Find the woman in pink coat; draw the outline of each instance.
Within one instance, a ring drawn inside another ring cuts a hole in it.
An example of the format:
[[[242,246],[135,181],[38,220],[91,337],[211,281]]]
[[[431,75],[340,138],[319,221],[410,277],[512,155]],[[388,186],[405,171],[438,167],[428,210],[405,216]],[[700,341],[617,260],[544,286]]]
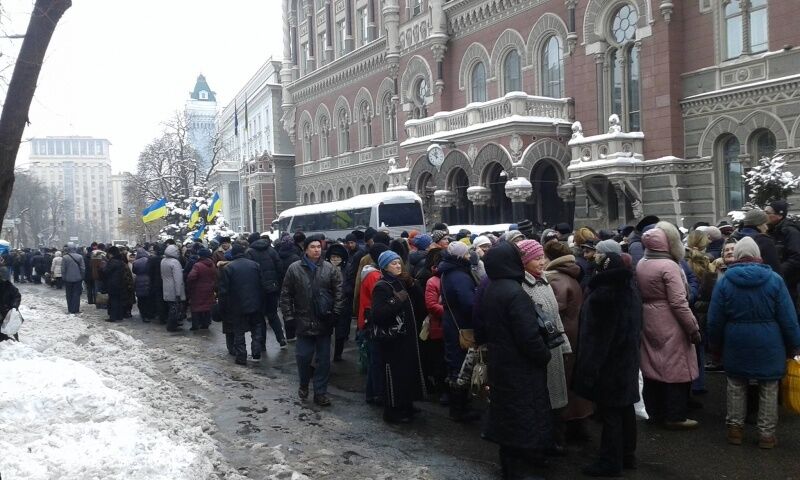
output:
[[[643,397],[648,413],[653,421],[661,423],[672,429],[691,429],[697,427],[698,423],[686,417],[691,382],[699,375],[696,353],[693,345],[701,342],[698,324],[690,309],[688,301],[688,284],[680,264],[684,251],[677,228],[668,222],[660,222],[643,234],[642,240],[645,250],[644,259],[637,264],[636,273],[643,304],[643,321],[641,343],[641,368],[644,379]]]

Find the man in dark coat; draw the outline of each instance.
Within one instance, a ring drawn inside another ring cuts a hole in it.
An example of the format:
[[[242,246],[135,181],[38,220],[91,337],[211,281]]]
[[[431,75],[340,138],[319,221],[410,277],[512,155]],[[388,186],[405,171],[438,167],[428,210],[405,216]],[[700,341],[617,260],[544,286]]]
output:
[[[259,264],[261,277],[260,284],[262,292],[263,306],[262,310],[266,317],[280,347],[285,348],[287,344],[283,329],[277,313],[280,287],[284,274],[284,268],[279,255],[271,245],[269,238],[260,238],[259,234],[255,233],[248,238],[250,245],[246,252],[245,256]],[[261,326],[263,332],[261,349],[266,352],[266,323],[262,317]]]
[[[69,243],[63,256],[62,261],[62,278],[64,282],[68,313],[75,314],[80,313],[80,302],[82,281],[85,275],[86,269],[83,256],[77,253],[74,244]]]
[[[87,291],[87,303],[91,305],[95,303],[96,293],[94,280],[92,275],[91,266],[92,253],[97,249],[97,243],[93,242],[84,254],[84,263],[85,267],[84,274],[84,279]]]
[[[787,218],[788,210],[788,203],[782,199],[771,203],[765,209],[769,223],[769,232],[775,241],[781,266],[778,273],[782,276],[786,284],[793,302],[797,306],[798,292],[798,283],[800,283],[800,228]]]
[[[340,270],[322,259],[322,235],[312,235],[304,240],[305,252],[303,258],[288,267],[281,291],[280,306],[285,322],[296,325],[297,340],[296,355],[300,381],[299,396],[304,401],[308,396],[312,371],[311,366],[312,359],[316,358],[316,367],[313,371],[314,379],[314,402],[321,406],[329,406],[331,402],[327,395],[327,386],[329,377],[331,337],[336,319],[343,309],[342,288],[342,280]]]
[[[484,320],[480,327],[485,330],[482,334],[488,341],[488,372],[490,389],[490,403],[482,437],[500,445],[500,458],[504,479],[536,479],[527,472],[530,467],[526,461],[532,452],[541,452],[552,446],[552,419],[547,382],[546,368],[551,356],[538,329],[534,314],[535,308],[531,298],[520,286],[525,276],[522,261],[516,246],[504,241],[487,252],[484,261],[489,282],[483,293],[479,316]]]
[[[352,307],[354,286],[345,275],[349,264],[349,254],[348,250],[344,245],[338,244],[332,244],[327,250],[325,256],[325,260],[331,263],[340,270],[342,276],[343,306],[342,310],[336,319],[335,328],[335,342],[333,360],[337,362],[342,360],[342,355],[345,343],[349,337],[351,322],[352,324]]]
[[[44,275],[46,271],[45,262],[44,257],[41,250],[37,250],[32,257],[32,262],[33,272],[32,279],[34,283],[40,284],[41,280]]]
[[[160,324],[166,324],[169,312],[167,303],[164,301],[163,288],[163,282],[161,274],[161,263],[164,258],[164,246],[159,244],[154,246],[154,255],[148,259],[147,268],[150,279],[150,307],[154,317],[159,319]]]
[[[763,263],[769,265],[775,272],[780,274],[781,263],[774,240],[764,232],[768,231],[768,216],[764,211],[758,208],[754,208],[746,212],[739,231],[735,232],[732,237],[738,241],[745,237],[751,237],[757,245],[759,249]]]
[[[137,298],[137,302],[141,318],[144,323],[149,323],[155,316],[154,306],[151,295],[151,280],[148,268],[150,257],[145,248],[138,248],[136,252],[136,257],[132,266],[132,272],[135,276],[135,291]]]
[[[260,326],[263,322],[262,301],[260,284],[261,274],[259,264],[245,257],[245,247],[237,242],[231,248],[233,260],[223,267],[220,277],[219,288],[220,308],[224,316],[230,317],[233,328],[233,347],[236,364],[247,365],[247,350],[245,340],[246,331],[251,331],[251,358],[256,361],[260,360],[263,332]]]
[[[642,320],[642,304],[630,270],[626,268],[620,256],[615,253],[608,253],[599,256],[597,271],[589,283],[589,293],[582,306],[576,366],[573,375],[573,389],[579,395],[596,403],[603,428],[599,458],[597,462],[585,468],[582,473],[591,476],[619,476],[623,468],[635,468],[636,424],[634,405],[639,399],[638,380],[640,357],[639,351]]]
[[[108,249],[105,265],[102,269],[103,288],[108,295],[108,311],[109,317],[106,321],[118,321],[123,319],[125,311],[125,300],[127,293],[127,288],[124,276],[124,271],[127,267],[122,261],[118,247],[113,246]]]

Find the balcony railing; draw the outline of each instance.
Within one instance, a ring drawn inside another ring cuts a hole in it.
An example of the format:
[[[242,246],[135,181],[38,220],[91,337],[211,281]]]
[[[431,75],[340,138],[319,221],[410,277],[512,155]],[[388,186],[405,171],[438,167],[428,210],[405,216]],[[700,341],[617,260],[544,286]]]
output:
[[[380,146],[369,147],[352,152],[346,152],[339,155],[324,158],[310,162],[301,164],[295,166],[295,171],[297,176],[311,175],[343,168],[352,167],[363,164],[368,164],[376,162],[385,162],[388,157],[398,154],[396,145],[378,145]]]
[[[430,137],[467,133],[473,128],[479,128],[489,123],[498,123],[503,121],[545,124],[551,125],[555,123],[570,124],[573,116],[573,100],[568,98],[559,99],[527,95],[522,92],[511,92],[503,97],[485,102],[472,103],[463,108],[447,112],[439,112],[428,118],[410,120],[405,123],[408,138],[407,142],[416,143],[415,139]]]

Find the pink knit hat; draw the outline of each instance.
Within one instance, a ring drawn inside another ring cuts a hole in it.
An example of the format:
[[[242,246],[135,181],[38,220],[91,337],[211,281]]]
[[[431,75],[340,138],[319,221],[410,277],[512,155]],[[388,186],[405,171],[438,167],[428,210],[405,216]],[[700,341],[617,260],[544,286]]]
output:
[[[516,244],[521,253],[522,261],[523,265],[524,265],[533,260],[544,255],[544,250],[541,244],[534,240],[522,240]]]

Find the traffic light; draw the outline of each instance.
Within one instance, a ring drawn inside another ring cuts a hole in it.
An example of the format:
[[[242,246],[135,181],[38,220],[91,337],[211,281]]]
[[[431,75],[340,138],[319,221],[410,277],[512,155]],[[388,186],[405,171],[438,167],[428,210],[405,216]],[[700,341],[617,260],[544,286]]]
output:
[[[118,214],[119,215],[123,214],[122,213],[122,209],[121,208],[117,208]]]

